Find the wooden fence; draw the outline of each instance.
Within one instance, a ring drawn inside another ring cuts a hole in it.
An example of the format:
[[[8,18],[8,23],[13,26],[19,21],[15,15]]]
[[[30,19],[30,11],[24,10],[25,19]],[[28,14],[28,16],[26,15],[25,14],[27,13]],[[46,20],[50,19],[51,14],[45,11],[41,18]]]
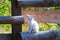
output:
[[[18,3],[19,7],[44,7],[55,6],[59,6],[60,4],[60,0],[19,0]]]
[[[20,35],[19,37],[19,32],[22,32],[22,23],[24,23],[24,20],[22,16],[21,16],[22,14],[21,11],[22,13],[21,8],[24,7],[30,7],[28,6],[37,7],[41,7],[39,6],[44,7],[55,6],[59,6],[60,4],[60,0],[52,0],[54,1],[50,0],[51,1],[47,0],[39,0],[34,2],[34,1],[29,2],[31,1],[21,1],[15,0],[11,0],[12,4],[12,17],[0,17],[0,24],[6,24],[4,23],[9,24],[7,23],[12,24],[12,34],[1,34],[0,36],[0,40],[22,40],[21,37]],[[32,4],[31,5],[31,3],[32,3]],[[60,20],[59,21],[60,23]]]

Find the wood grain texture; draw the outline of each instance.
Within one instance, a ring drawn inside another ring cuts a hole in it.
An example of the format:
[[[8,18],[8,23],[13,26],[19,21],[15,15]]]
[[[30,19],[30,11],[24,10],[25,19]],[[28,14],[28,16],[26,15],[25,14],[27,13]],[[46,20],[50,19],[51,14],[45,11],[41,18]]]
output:
[[[60,31],[52,30],[48,30],[50,31],[42,31],[41,33],[41,31],[38,33],[34,33],[33,35],[33,33],[21,32],[20,33],[22,37],[22,40],[60,40]]]
[[[0,34],[0,40],[13,40],[12,35],[13,34]]]
[[[0,24],[19,24],[23,23],[24,19],[23,16],[11,16],[13,17],[7,16],[0,16]]]
[[[18,5],[21,7],[44,7],[55,6],[59,6],[60,4],[60,0],[18,0]]]
[[[14,40],[22,40],[20,35],[20,38],[19,36],[19,32],[22,32],[22,23],[20,24],[12,24],[12,35]],[[21,7],[18,6],[18,4],[17,0],[11,0],[12,2],[12,16],[21,16],[22,12],[21,14]],[[23,20],[23,22],[24,22],[24,21]]]

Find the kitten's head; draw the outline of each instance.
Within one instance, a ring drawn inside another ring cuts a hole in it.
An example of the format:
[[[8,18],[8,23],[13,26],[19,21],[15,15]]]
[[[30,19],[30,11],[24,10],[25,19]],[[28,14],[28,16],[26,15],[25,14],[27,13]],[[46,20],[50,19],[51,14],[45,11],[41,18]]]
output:
[[[29,21],[32,21],[30,20],[34,19],[32,15],[27,15]]]

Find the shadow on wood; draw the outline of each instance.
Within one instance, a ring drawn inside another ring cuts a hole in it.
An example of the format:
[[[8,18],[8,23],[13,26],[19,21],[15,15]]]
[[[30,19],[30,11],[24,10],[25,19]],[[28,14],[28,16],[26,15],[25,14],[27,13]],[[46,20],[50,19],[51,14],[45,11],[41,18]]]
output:
[[[50,30],[48,31],[43,31],[38,33],[34,33],[34,34],[26,32],[22,32],[20,33],[22,37],[22,40],[60,40],[60,31]]]
[[[13,40],[12,35],[13,34],[0,34],[0,40]]]

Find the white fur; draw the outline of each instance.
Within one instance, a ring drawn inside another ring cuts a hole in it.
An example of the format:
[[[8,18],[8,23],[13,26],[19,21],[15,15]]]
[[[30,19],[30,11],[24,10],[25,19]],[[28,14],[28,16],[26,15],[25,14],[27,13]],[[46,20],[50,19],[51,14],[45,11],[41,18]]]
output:
[[[34,20],[33,16],[29,15],[28,14],[28,19],[29,21],[28,26],[29,24],[29,28],[28,32],[31,33],[35,33],[39,32],[39,27],[37,21]],[[32,32],[32,30],[33,30],[33,31]]]

